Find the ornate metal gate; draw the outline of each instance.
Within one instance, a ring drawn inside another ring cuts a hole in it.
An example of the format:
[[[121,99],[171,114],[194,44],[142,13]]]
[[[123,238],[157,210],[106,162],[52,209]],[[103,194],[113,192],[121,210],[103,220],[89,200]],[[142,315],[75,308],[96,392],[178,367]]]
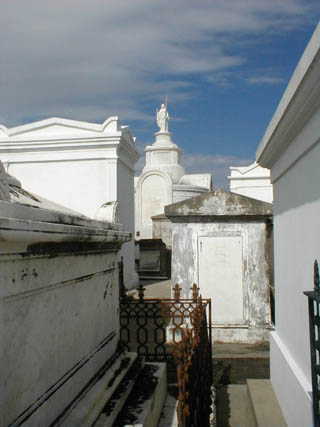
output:
[[[177,283],[173,289],[173,299],[144,299],[144,288],[140,286],[138,299],[130,298],[123,292],[120,302],[120,340],[128,351],[134,351],[143,356],[149,361],[165,361],[170,367],[174,361],[176,367],[179,391],[178,414],[179,427],[196,426],[209,427],[209,418],[211,403],[212,367],[211,314],[211,299],[201,299],[198,288],[195,283],[192,287],[192,298],[188,299],[181,298],[181,289]]]

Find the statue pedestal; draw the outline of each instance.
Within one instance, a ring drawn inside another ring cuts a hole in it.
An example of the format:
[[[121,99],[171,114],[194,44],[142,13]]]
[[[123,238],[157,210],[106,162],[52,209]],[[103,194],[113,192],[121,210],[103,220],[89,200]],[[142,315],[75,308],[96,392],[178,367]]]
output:
[[[160,131],[154,134],[156,138],[154,144],[153,142],[153,146],[161,146],[165,147],[169,146],[171,147],[172,145],[176,146],[176,144],[174,144],[171,138],[172,137],[172,133],[168,132],[162,132]]]
[[[160,169],[168,174],[173,184],[178,184],[181,177],[185,174],[185,170],[181,165],[181,157],[182,151],[171,139],[173,133],[167,132],[157,132],[155,134],[156,140],[151,146],[147,146],[145,150],[146,156],[146,165],[143,170],[143,174],[144,173],[150,170]]]

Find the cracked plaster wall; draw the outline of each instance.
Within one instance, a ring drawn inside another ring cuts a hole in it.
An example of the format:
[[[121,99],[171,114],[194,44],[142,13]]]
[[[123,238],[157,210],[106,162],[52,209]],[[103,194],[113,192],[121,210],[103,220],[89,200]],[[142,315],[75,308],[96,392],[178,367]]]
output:
[[[214,222],[207,222],[203,221],[193,222],[191,217],[173,221],[172,234],[172,278],[173,284],[178,283],[182,288],[182,297],[191,297],[191,284],[196,283],[200,286],[201,293],[201,283],[199,283],[199,263],[198,238],[206,236],[216,237],[225,236],[241,236],[243,252],[242,263],[243,311],[244,325],[239,325],[239,328],[225,326],[225,328],[216,328],[214,332],[214,339],[219,341],[234,342],[232,341],[249,342],[265,341],[268,337],[268,329],[270,325],[269,280],[269,271],[265,249],[266,227],[264,221],[254,221],[246,222],[242,221]],[[212,295],[201,295],[207,299]]]

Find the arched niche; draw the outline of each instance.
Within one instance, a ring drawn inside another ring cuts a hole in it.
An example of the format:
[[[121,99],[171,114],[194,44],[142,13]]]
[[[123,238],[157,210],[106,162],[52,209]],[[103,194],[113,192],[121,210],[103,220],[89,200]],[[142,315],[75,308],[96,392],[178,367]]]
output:
[[[172,185],[170,180],[168,180],[168,177],[161,173],[151,173],[146,175],[141,184],[141,222],[143,226],[152,226],[152,222],[151,217],[163,213],[165,205],[171,202],[168,197],[170,193]]]

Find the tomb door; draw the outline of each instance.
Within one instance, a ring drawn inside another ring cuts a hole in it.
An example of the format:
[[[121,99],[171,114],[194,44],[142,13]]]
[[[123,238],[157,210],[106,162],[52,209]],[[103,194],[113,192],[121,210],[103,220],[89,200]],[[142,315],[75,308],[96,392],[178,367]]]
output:
[[[242,240],[241,236],[213,237],[198,237],[199,284],[203,297],[212,297],[212,316],[213,324],[219,325],[224,324],[243,324],[243,269]]]

